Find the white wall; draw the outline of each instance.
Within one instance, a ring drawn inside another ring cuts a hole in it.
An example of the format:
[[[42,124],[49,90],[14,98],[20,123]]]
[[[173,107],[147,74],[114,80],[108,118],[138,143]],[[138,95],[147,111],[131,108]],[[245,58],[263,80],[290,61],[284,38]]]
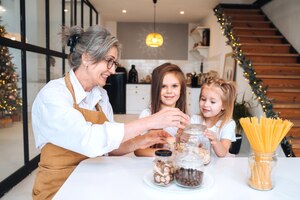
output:
[[[299,53],[300,51],[300,42],[299,38],[300,32],[300,28],[299,24],[300,20],[300,1],[298,0],[274,0],[264,6],[263,10],[268,17],[280,31],[293,46]]]
[[[153,69],[158,66],[166,62],[170,62],[175,64],[179,66],[185,74],[186,73],[191,72],[195,72],[199,73],[200,71],[200,65],[201,61],[189,54],[188,59],[189,60],[152,60],[146,59],[148,60],[138,59],[124,59],[120,60],[120,63],[127,69],[127,73],[130,69],[131,65],[135,65],[139,75],[139,79],[145,78],[147,75],[151,74]],[[102,25],[106,27],[113,35],[116,35],[117,31],[117,23],[113,21],[104,21],[102,18]],[[188,49],[191,49],[194,42],[193,42],[191,37],[189,37],[189,45]],[[189,25],[189,29],[188,31],[195,27],[198,24],[191,24]],[[204,69],[206,65],[206,62],[204,59]]]

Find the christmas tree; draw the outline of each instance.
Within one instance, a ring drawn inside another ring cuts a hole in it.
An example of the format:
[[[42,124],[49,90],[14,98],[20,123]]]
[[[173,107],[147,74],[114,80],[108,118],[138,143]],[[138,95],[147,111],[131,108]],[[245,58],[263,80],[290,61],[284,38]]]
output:
[[[9,52],[9,51],[8,47],[0,45],[0,118],[7,116],[11,116],[15,114],[20,114],[21,110],[22,103],[22,99],[20,97],[20,90],[17,85],[18,77],[17,73],[16,73],[14,65],[12,62],[12,58],[13,58]],[[6,33],[5,27],[4,26],[0,24],[0,37],[4,37]],[[0,22],[1,24],[1,20],[0,18]]]

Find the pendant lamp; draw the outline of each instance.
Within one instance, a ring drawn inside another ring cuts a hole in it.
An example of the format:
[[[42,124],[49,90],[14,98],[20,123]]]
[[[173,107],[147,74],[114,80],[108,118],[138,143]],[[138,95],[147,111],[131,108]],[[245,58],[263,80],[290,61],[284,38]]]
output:
[[[156,10],[156,6],[157,0],[153,0],[154,6],[154,30],[153,32],[148,34],[145,41],[146,41],[146,45],[150,47],[160,47],[163,43],[163,38],[161,34],[155,32],[155,24]]]
[[[4,8],[2,5],[1,0],[0,1],[0,12],[6,12],[5,6]]]

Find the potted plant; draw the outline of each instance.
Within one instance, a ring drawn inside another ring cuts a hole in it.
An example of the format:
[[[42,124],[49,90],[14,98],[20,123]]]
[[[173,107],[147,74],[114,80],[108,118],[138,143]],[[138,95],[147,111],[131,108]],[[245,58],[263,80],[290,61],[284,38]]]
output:
[[[234,105],[233,116],[233,120],[235,121],[236,125],[236,141],[234,142],[232,142],[229,152],[233,154],[238,154],[240,150],[242,140],[243,130],[241,125],[239,121],[240,118],[251,117],[252,117],[252,114],[250,112],[251,105],[250,104],[247,100],[246,102],[243,95],[242,101],[240,102],[239,102],[235,99]]]

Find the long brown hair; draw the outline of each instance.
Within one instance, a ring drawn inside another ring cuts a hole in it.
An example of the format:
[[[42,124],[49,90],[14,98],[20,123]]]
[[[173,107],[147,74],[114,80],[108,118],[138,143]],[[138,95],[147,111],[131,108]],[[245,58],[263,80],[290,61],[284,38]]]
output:
[[[231,119],[232,119],[234,104],[235,99],[236,95],[236,86],[234,82],[227,82],[222,79],[209,79],[202,87],[202,89],[199,97],[199,101],[201,100],[202,92],[204,87],[209,88],[213,87],[218,88],[222,91],[221,98],[223,106],[225,109],[220,112],[217,117],[219,119],[217,120],[222,120],[222,122],[220,128],[227,122]],[[200,113],[201,116],[203,117],[204,116]],[[215,124],[217,121],[216,119]]]
[[[184,73],[182,71],[177,65],[169,63],[165,63],[155,68],[152,73],[151,92],[151,113],[153,114],[157,112],[161,109],[161,92],[163,81],[164,78],[167,73],[174,73],[175,75],[178,79],[181,87],[180,96],[177,102],[175,107],[180,109],[182,112],[186,112],[186,85]]]

